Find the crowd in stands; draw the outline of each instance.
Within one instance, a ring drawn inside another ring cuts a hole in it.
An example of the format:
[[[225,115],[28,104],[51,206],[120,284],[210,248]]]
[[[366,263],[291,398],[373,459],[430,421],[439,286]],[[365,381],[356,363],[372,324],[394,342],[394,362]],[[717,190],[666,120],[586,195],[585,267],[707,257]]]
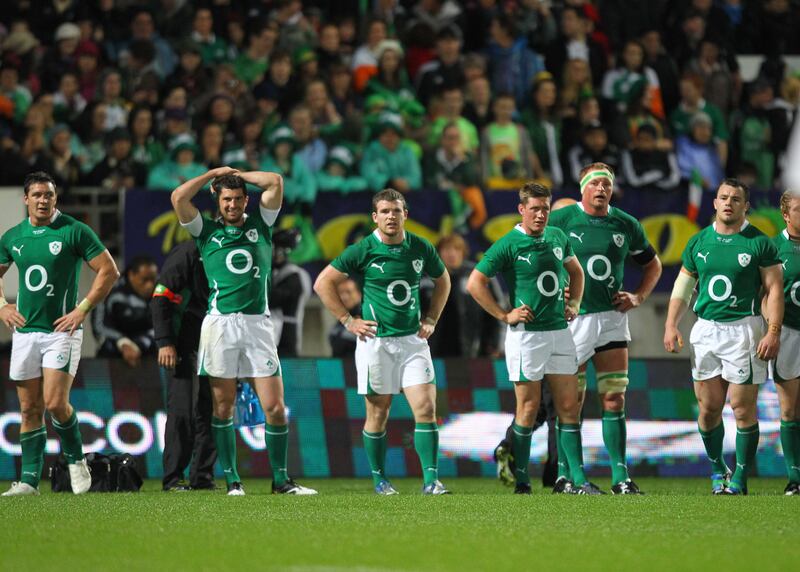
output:
[[[481,192],[515,187],[520,180],[537,179],[559,187],[575,186],[580,166],[597,160],[614,166],[624,192],[646,189],[668,192],[691,180],[711,189],[727,174],[739,176],[760,190],[774,187],[800,97],[800,74],[783,66],[780,55],[800,53],[800,5],[790,0],[510,0],[394,0],[303,2],[296,0],[19,0],[4,7],[0,18],[0,184],[19,185],[25,173],[39,168],[55,175],[63,194],[73,185],[92,185],[114,190],[133,186],[168,191],[187,179],[221,165],[283,173],[287,203],[301,207],[312,204],[318,193],[375,190],[390,186],[404,193],[422,189],[450,192],[454,207],[470,214],[469,224],[477,227],[485,218]],[[735,55],[742,53],[767,56],[756,80],[743,84]]]

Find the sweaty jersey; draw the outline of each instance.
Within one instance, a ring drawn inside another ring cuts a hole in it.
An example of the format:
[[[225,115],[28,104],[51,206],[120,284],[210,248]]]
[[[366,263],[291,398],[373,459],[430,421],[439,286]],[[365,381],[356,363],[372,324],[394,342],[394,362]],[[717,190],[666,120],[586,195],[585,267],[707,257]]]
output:
[[[732,235],[723,235],[716,232],[714,224],[705,228],[691,238],[682,255],[683,266],[698,277],[698,296],[693,309],[699,317],[708,320],[729,322],[760,313],[760,289],[762,285],[760,269],[781,263],[775,245],[766,235],[745,221],[739,233]]]
[[[636,255],[648,249],[650,245],[639,221],[630,215],[614,207],[609,207],[607,216],[593,216],[586,213],[580,203],[554,211],[550,216],[549,225],[560,228],[566,235],[583,269],[585,277],[584,292],[580,311],[581,315],[614,310],[613,297],[622,288],[625,260],[630,255]]]
[[[377,337],[403,336],[415,334],[419,331],[420,310],[419,285],[423,272],[434,279],[440,277],[446,269],[431,243],[424,239],[407,231],[402,242],[398,244],[387,244],[382,242],[377,230],[359,242],[350,246],[339,256],[331,262],[333,268],[363,282],[363,296],[362,309],[363,319],[377,321]]]
[[[96,234],[85,224],[56,210],[48,226],[32,226],[28,218],[7,231],[0,239],[0,265],[16,264],[19,272],[19,290],[17,298],[17,310],[27,320],[23,327],[17,328],[17,332],[54,332],[53,322],[73,310],[77,303],[79,279],[82,262],[91,260],[106,250]]]
[[[531,309],[534,316],[533,321],[524,324],[526,331],[540,331],[564,329],[568,326],[564,316],[564,288],[566,284],[566,274],[563,269],[563,264],[574,257],[572,249],[566,236],[560,229],[548,226],[540,236],[527,235],[520,224],[491,245],[475,268],[489,278],[501,272],[507,284],[513,308],[526,303]]]
[[[198,213],[198,218],[184,225],[194,237],[206,272],[210,291],[207,310],[208,314],[217,315],[238,313],[254,315],[269,315],[268,294],[272,257],[272,226],[278,213],[259,206],[260,213],[253,216],[246,216],[243,226],[227,226],[221,219],[213,220]]]
[[[794,241],[789,238],[788,232],[784,229],[781,233],[771,240],[777,249],[779,258],[782,264],[785,301],[785,306],[783,324],[789,327],[800,330],[800,294],[798,290],[800,286],[800,242]]]

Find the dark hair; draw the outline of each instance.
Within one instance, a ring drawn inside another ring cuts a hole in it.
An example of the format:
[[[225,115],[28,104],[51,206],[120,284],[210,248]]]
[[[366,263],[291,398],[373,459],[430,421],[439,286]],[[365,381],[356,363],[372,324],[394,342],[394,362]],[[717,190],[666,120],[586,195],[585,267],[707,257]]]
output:
[[[375,194],[372,200],[372,208],[373,212],[377,212],[377,206],[380,201],[385,201],[394,202],[399,201],[402,203],[404,211],[408,209],[404,195],[398,191],[390,188],[387,188]]]
[[[36,171],[28,174],[25,178],[23,183],[24,195],[27,196],[30,188],[33,184],[43,183],[52,185],[55,191],[56,185],[55,181],[51,175],[43,171]]]
[[[130,261],[127,265],[124,272],[125,276],[127,276],[132,273],[137,273],[142,268],[146,266],[157,266],[155,259],[148,255],[135,255]]]
[[[544,198],[551,199],[552,195],[551,190],[547,187],[538,183],[530,182],[522,186],[519,191],[519,202],[524,205],[527,204],[530,198]]]
[[[235,190],[240,188],[246,197],[246,184],[240,176],[236,175],[232,175],[228,174],[214,179],[211,186],[214,193],[218,196],[223,189]]]
[[[492,18],[506,33],[508,35],[513,38],[517,38],[518,34],[517,26],[513,18],[507,14],[503,13],[498,13]]]
[[[717,192],[718,195],[719,189],[723,186],[730,186],[736,189],[741,191],[744,195],[745,201],[749,203],[749,187],[744,183],[738,179],[734,177],[728,177],[722,180],[718,187]]]

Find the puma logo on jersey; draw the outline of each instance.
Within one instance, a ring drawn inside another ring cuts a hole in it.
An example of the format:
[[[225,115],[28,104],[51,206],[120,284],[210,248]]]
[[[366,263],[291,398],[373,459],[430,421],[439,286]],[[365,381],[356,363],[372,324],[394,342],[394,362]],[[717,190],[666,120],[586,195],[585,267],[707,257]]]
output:
[[[220,248],[221,248],[225,237],[213,237],[212,236],[211,241],[217,243]]]
[[[582,244],[582,238],[585,233],[582,233],[579,235],[573,232],[570,232],[570,238],[574,237],[576,239]]]
[[[703,254],[699,252],[697,254],[697,257],[702,258],[705,263],[707,263],[707,257],[710,253],[711,252],[707,252],[704,254]]]
[[[383,267],[384,265],[385,267],[386,262],[382,263],[380,265],[376,263],[371,263],[370,267],[374,267],[379,269],[382,273],[385,273]]]
[[[530,254],[528,254],[527,257],[524,257],[520,255],[519,254],[517,260],[522,260],[526,262],[530,265],[532,264],[530,260]]]
[[[786,271],[786,265],[788,261],[783,261],[781,265],[782,265],[783,270]]]
[[[12,250],[16,251],[19,256],[21,256],[21,252],[25,245],[19,246],[21,247],[12,246]]]

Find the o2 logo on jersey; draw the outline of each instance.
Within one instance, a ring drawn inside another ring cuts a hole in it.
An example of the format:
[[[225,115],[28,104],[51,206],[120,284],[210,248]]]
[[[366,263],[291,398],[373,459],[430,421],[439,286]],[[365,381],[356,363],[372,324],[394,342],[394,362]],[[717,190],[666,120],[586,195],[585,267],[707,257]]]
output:
[[[255,243],[258,239],[258,233],[256,229],[249,229],[245,234],[246,238],[251,242]]]
[[[412,290],[410,284],[404,280],[395,280],[388,285],[386,291],[388,300],[395,306],[405,306],[409,301],[413,302],[412,295]],[[401,290],[402,294],[397,291]],[[399,298],[396,294],[400,295]]]
[[[618,233],[614,233],[612,236],[614,244],[618,247],[622,247],[624,243],[624,235]]]
[[[738,260],[739,264],[743,267],[747,267],[749,264],[752,258],[750,254],[744,253],[740,253],[738,256]]]
[[[607,285],[608,288],[614,288],[615,284],[615,278],[612,274],[612,268],[610,260],[605,255],[595,255],[590,257],[586,265],[587,272],[594,280],[602,282],[608,279],[610,281]],[[602,272],[598,272],[598,262],[601,269],[602,267]]]
[[[421,259],[417,259],[412,261],[412,266],[415,272],[420,273],[422,273],[421,272],[423,268],[423,260]]]
[[[60,241],[54,241],[49,243],[49,249],[50,251],[54,256],[59,254],[61,252],[62,248],[62,242]]]
[[[545,271],[539,275],[536,283],[538,291],[544,296],[551,297],[561,292],[559,280],[556,274],[552,271]],[[552,280],[553,287],[550,289],[546,289],[545,284],[545,279]]]
[[[794,282],[790,290],[790,299],[794,305],[800,307],[800,301],[797,297],[797,291],[800,286],[800,281],[796,281],[798,282]]]

